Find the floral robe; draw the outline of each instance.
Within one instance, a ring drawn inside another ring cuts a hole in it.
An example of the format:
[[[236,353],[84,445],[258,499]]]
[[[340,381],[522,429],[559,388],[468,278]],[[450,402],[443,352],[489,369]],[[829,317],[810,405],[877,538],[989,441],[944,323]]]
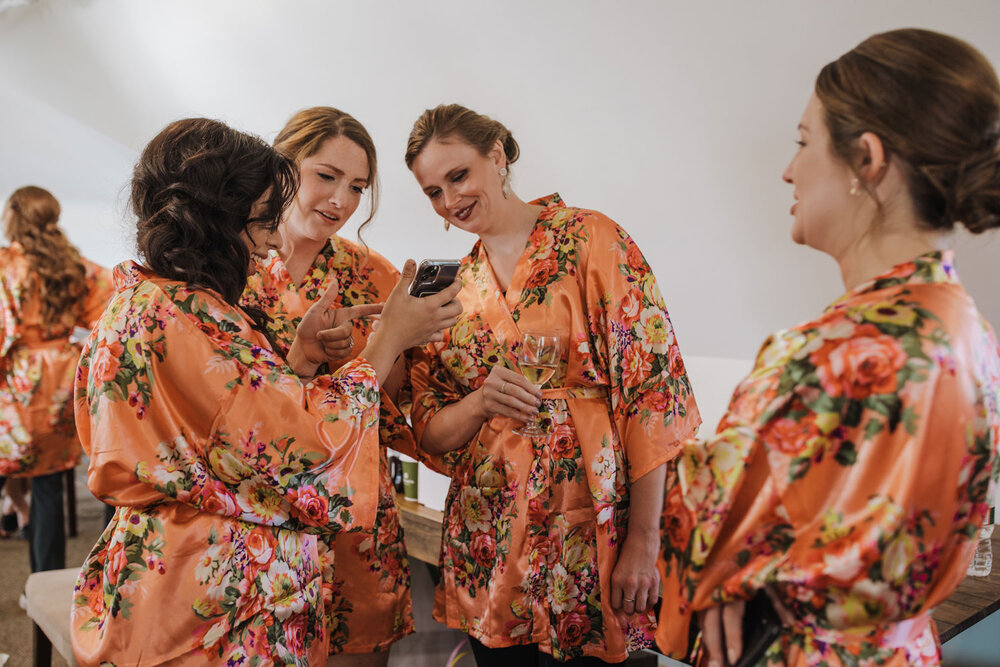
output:
[[[414,439],[406,417],[391,399],[383,394],[381,402],[379,465],[379,502],[374,528],[368,531],[334,535],[329,543],[320,542],[320,554],[325,563],[324,597],[327,607],[331,653],[360,653],[385,650],[394,642],[413,632],[413,623],[408,562],[386,455],[386,446],[414,454]],[[272,319],[267,328],[281,351],[286,354],[294,339],[296,328],[309,307],[321,297],[334,279],[338,282],[339,294],[334,303],[339,307],[383,302],[399,279],[399,273],[387,259],[355,243],[334,235],[321,251],[300,285],[295,285],[280,256],[273,251],[267,261],[259,263],[257,273],[251,277],[243,297],[245,303],[262,309]],[[364,349],[372,322],[366,318],[355,321],[353,350],[355,355]],[[410,392],[406,388],[399,397],[408,404]]]
[[[80,311],[74,323],[63,322],[48,326],[42,320],[40,292],[31,284],[37,279],[20,244],[15,241],[10,247],[0,249],[0,391],[0,475],[12,477],[33,477],[52,474],[76,467],[82,452],[76,433],[73,414],[73,384],[81,345],[70,340],[75,326],[89,329],[102,313],[111,295],[110,271],[83,258],[86,288]]]
[[[430,419],[441,409],[480,388],[495,364],[516,370],[520,331],[556,330],[564,339],[562,361],[547,388],[541,416],[554,430],[550,438],[531,439],[511,432],[520,422],[496,416],[466,446],[437,459],[436,465],[453,476],[446,507],[441,563],[443,576],[436,595],[435,618],[494,647],[534,643],[560,661],[589,654],[610,661],[624,660],[629,652],[653,645],[654,614],[618,615],[610,606],[611,576],[627,526],[630,483],[662,465],[678,453],[681,443],[696,432],[700,419],[666,309],[650,268],[627,233],[601,213],[564,206],[557,194],[533,203],[544,205],[505,295],[501,292],[481,242],[462,262],[462,316],[441,342],[426,346],[414,361],[414,426],[419,438]]]
[[[766,664],[809,665],[938,665],[940,652],[930,614],[936,604],[948,597],[964,576],[987,508],[987,488],[997,472],[1000,383],[1000,357],[994,335],[959,282],[950,252],[927,254],[899,266],[843,295],[817,319],[773,335],[764,343],[751,374],[738,387],[713,439],[689,443],[670,469],[664,519],[664,596],[657,642],[666,652],[681,655],[687,642],[689,612],[770,588],[796,620],[769,649]]]
[[[71,620],[73,646],[80,665],[211,664],[244,665],[323,664],[328,642],[322,595],[324,567],[318,540],[341,530],[371,528],[376,508],[379,390],[375,371],[361,358],[303,385],[241,312],[210,292],[163,279],[129,261],[115,268],[116,295],[86,344],[77,376],[77,427],[91,460],[88,484],[95,495],[119,509],[85,562],[76,585]]]

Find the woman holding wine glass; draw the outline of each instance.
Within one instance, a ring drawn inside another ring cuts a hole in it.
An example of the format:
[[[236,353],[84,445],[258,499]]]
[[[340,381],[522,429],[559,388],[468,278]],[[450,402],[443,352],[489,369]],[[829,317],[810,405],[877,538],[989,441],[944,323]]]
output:
[[[469,633],[477,664],[602,664],[625,661],[629,652],[652,646],[659,581],[656,566],[665,464],[701,423],[666,308],[648,264],[627,233],[602,213],[565,206],[558,194],[525,203],[510,189],[510,165],[518,158],[518,145],[503,124],[459,105],[444,105],[427,111],[415,122],[404,159],[447,230],[452,224],[479,237],[461,268],[463,314],[441,342],[430,344],[414,357],[412,422],[426,460],[451,475],[435,609],[437,620]],[[542,435],[523,435],[535,425]]]

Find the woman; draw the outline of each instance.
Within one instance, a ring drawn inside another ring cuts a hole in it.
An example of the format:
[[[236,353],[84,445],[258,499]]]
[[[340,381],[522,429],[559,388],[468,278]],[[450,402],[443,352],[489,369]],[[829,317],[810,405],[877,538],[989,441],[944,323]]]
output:
[[[72,394],[74,375],[81,347],[70,339],[76,327],[90,328],[103,311],[110,295],[110,272],[82,257],[59,228],[60,204],[50,192],[35,186],[25,186],[12,193],[3,208],[2,218],[5,237],[12,243],[6,248],[0,248],[0,325],[4,331],[0,346],[0,476],[0,488],[6,477],[30,479],[31,498],[28,523],[29,555],[31,572],[65,568],[66,541],[63,506],[63,473],[77,465],[82,451],[74,426]]]
[[[624,661],[628,653],[651,645],[655,621],[651,609],[657,598],[659,581],[655,566],[665,464],[701,421],[666,310],[651,270],[627,233],[601,213],[566,206],[557,195],[525,203],[510,188],[510,166],[518,157],[518,145],[504,125],[456,104],[428,110],[413,125],[405,160],[447,230],[451,224],[480,237],[461,265],[463,315],[442,341],[426,348],[413,363],[414,423],[420,448],[453,477],[447,505],[435,618],[470,634],[478,664],[526,664],[539,660],[588,664]],[[539,391],[516,369],[520,332],[555,329],[565,343],[549,389]],[[512,430],[538,418],[550,427],[549,437],[528,438]]]
[[[430,301],[409,297],[403,287],[388,296],[381,325],[359,357],[333,373],[314,375],[325,356],[323,337],[336,318],[378,313],[380,306],[356,307],[345,315],[328,309],[335,295],[328,291],[305,316],[284,359],[268,341],[261,313],[238,307],[253,260],[280,246],[277,223],[296,192],[295,168],[261,140],[207,119],[187,119],[170,124],[143,150],[132,179],[132,207],[138,219],[137,241],[146,265],[126,262],[115,269],[116,295],[87,342],[77,375],[77,425],[91,460],[89,485],[94,494],[119,508],[87,560],[77,583],[71,623],[75,653],[80,664],[136,663],[319,664],[326,660],[328,637],[322,597],[323,565],[316,536],[371,526],[376,511],[379,389],[402,350],[437,336],[458,313],[454,289]],[[413,278],[413,261],[404,268],[403,281]]]
[[[301,183],[295,199],[283,218],[281,247],[258,264],[244,294],[244,302],[262,309],[269,317],[268,329],[279,350],[286,353],[294,340],[296,328],[307,310],[328,290],[333,288],[338,307],[383,302],[400,279],[392,263],[373,251],[336,234],[357,210],[364,193],[370,192],[370,210],[362,229],[374,218],[379,198],[375,144],[364,127],[350,115],[329,107],[315,107],[295,113],[275,139],[274,148],[297,165]],[[326,563],[324,589],[330,632],[330,654],[350,656],[330,659],[333,665],[342,660],[357,665],[386,665],[391,644],[414,631],[408,565],[386,454],[386,446],[412,453],[414,449],[412,432],[399,408],[399,386],[404,369],[403,357],[383,389],[381,400],[379,456],[378,460],[379,500],[374,526],[370,530],[334,535],[330,544],[320,541],[320,558]],[[356,357],[372,332],[372,321],[359,318],[342,329],[346,337],[329,341],[331,371]]]
[[[937,665],[941,656],[930,612],[963,579],[987,505],[987,486],[997,473],[1000,384],[1000,358],[994,334],[959,281],[947,243],[957,222],[975,234],[1000,225],[1000,85],[990,63],[966,42],[925,30],[896,30],[871,37],[821,71],[800,124],[800,148],[782,176],[794,189],[792,240],[831,255],[839,264],[846,292],[815,320],[772,335],[763,345],[752,373],[738,386],[716,436],[703,443],[691,443],[671,467],[665,511],[665,588],[658,642],[665,651],[682,655],[687,640],[687,613],[700,610],[709,664],[723,664],[720,620],[725,626],[729,661],[741,653],[739,626],[743,599],[769,594],[784,626],[758,664],[815,665]]]

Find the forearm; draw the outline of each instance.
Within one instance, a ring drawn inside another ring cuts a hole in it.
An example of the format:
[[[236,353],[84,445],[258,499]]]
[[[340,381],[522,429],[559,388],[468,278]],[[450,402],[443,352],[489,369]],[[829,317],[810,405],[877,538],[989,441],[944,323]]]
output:
[[[434,415],[426,427],[421,438],[420,447],[429,454],[440,454],[458,449],[463,446],[479,432],[486,420],[482,407],[481,390],[476,390],[455,403],[443,408]]]
[[[397,402],[399,392],[403,384],[406,367],[406,363],[405,356],[401,355],[397,359],[385,382],[382,385],[382,390],[385,395],[395,403]]]
[[[630,512],[628,526],[628,537],[647,541],[659,545],[659,528],[663,508],[666,467],[664,463],[637,480],[632,482],[630,490]]]

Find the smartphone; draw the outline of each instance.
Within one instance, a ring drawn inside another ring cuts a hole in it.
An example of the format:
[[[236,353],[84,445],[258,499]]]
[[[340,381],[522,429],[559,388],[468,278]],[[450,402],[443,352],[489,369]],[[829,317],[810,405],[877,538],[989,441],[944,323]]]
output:
[[[410,288],[410,295],[418,297],[422,297],[438,293],[450,285],[455,280],[461,263],[457,260],[423,260],[418,267],[414,281]]]

